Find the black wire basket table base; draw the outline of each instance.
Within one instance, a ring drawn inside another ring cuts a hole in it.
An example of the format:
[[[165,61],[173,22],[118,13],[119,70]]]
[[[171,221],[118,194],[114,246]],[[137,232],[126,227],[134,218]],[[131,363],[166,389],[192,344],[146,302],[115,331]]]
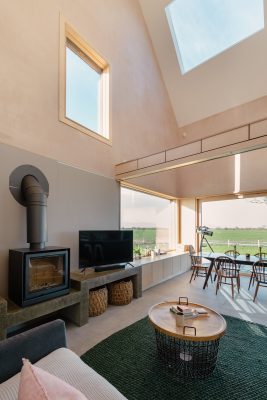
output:
[[[167,335],[155,329],[156,341],[157,349],[159,357],[167,371],[179,377],[201,379],[206,378],[211,375],[215,368],[216,364],[219,347],[219,343],[220,339],[202,342],[197,340],[197,342],[175,338]]]
[[[156,304],[149,309],[149,319],[155,330],[156,345],[159,358],[162,364],[168,372],[172,372],[175,376],[184,378],[203,379],[209,377],[215,369],[219,348],[220,339],[225,333],[227,325],[225,319],[217,312],[205,306],[189,302],[187,297],[179,297],[179,301],[167,301]]]

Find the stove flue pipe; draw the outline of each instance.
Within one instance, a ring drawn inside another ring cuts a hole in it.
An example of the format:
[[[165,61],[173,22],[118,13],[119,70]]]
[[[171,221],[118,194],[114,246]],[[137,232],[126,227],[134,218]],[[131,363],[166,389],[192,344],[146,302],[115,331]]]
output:
[[[45,244],[48,240],[47,227],[47,195],[44,191],[42,187],[36,177],[32,175],[27,175],[23,177],[21,184],[21,190],[26,204],[27,210],[27,242],[30,243],[30,249],[41,249],[45,248]]]

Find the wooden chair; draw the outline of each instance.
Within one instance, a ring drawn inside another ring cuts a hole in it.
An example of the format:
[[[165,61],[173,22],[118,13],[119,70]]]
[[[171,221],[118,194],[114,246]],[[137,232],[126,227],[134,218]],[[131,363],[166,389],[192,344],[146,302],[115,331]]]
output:
[[[233,249],[229,249],[231,250],[227,250],[224,254],[228,256],[236,257],[240,255],[241,254],[237,251]]]
[[[217,276],[216,295],[222,283],[225,284],[229,284],[231,285],[232,293],[232,297],[234,300],[234,281],[236,281],[237,287],[239,293],[240,287],[240,277],[239,272],[240,270],[238,264],[232,259],[226,256],[219,256],[221,257],[217,257],[214,261],[215,268]],[[227,281],[230,280],[230,282]]]
[[[255,278],[253,267],[252,268],[250,272],[251,273],[250,278],[248,289],[249,290],[251,286],[251,283],[253,287],[254,286]],[[259,258],[259,260],[263,259],[267,259],[267,253],[263,252],[259,253],[254,254],[254,256]]]
[[[237,250],[233,249],[231,249],[224,252],[226,253],[223,253],[227,256],[236,258],[236,257],[240,255],[240,254]],[[216,277],[217,277],[215,274],[215,279],[216,281]]]
[[[257,253],[253,256],[260,258],[258,259],[267,259],[267,253],[263,252],[259,253]]]
[[[201,276],[205,277],[207,276],[207,272],[210,265],[210,261],[200,256],[196,256],[195,253],[193,246],[189,246],[189,251],[191,259],[192,274],[191,275],[190,280],[190,284],[193,278],[196,279],[196,277]],[[211,281],[212,283],[212,277],[210,274]]]
[[[258,290],[260,286],[265,287],[267,286],[267,261],[260,259],[253,264],[253,269],[254,279],[257,283],[256,287],[253,301],[255,302],[258,292]]]

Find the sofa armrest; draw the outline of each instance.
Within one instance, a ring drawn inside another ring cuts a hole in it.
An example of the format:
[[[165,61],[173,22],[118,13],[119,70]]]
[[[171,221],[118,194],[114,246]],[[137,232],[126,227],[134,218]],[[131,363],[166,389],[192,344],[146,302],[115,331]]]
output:
[[[58,319],[54,321],[47,323],[2,341],[0,341],[0,384],[20,371],[22,367],[22,358],[28,358],[33,364],[37,361],[60,347],[66,347],[66,342],[65,325],[64,321]]]

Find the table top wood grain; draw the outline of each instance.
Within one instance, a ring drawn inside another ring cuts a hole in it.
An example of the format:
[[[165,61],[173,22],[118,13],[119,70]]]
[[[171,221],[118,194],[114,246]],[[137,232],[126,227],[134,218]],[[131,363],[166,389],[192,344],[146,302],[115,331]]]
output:
[[[174,313],[170,311],[171,306],[176,306],[180,303],[177,301],[166,301],[152,306],[149,312],[149,319],[154,327],[159,331],[169,336],[184,340],[195,341],[206,341],[215,340],[223,336],[227,327],[225,319],[217,312],[203,305],[189,302],[188,307],[193,308],[200,307],[205,309],[208,313],[191,318],[185,318],[181,324],[181,318],[177,317]],[[196,335],[193,329],[186,328],[185,334],[183,332],[183,325],[196,328]]]

